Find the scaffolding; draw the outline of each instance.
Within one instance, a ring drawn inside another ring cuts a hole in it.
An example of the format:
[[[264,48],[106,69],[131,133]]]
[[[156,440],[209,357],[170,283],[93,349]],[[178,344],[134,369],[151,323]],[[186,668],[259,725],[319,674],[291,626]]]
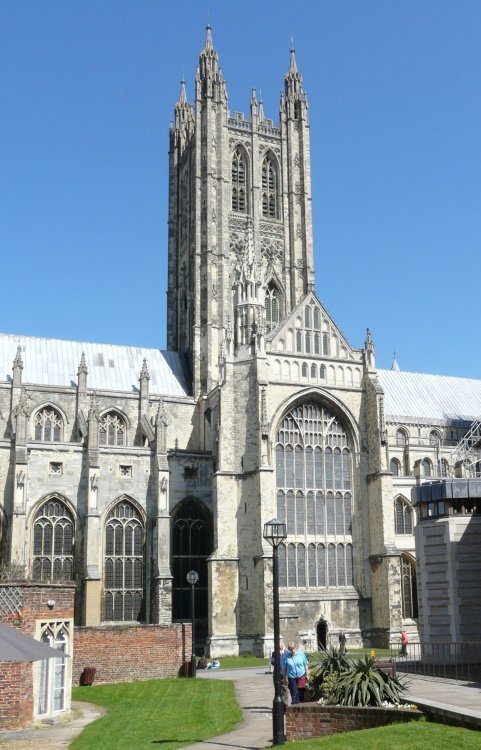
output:
[[[481,418],[474,421],[469,429],[459,442],[451,454],[450,459],[450,472],[454,477],[456,468],[461,462],[464,467],[464,475],[471,477],[481,476]]]

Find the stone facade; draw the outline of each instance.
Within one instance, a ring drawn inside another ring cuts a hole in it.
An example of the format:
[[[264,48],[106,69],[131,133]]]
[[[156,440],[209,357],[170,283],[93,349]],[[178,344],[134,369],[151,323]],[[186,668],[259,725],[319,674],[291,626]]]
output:
[[[287,520],[288,538],[280,551],[282,635],[310,648],[346,633],[348,644],[385,645],[405,626],[416,633],[415,555],[410,490],[430,465],[435,470],[470,423],[441,419],[435,409],[420,418],[417,404],[400,412],[388,402],[388,391],[412,393],[402,382],[403,373],[376,370],[373,340],[368,330],[363,349],[348,343],[314,291],[308,101],[292,50],[277,124],[265,117],[263,104],[252,90],[249,116],[228,112],[226,88],[209,28],[195,80],[195,103],[190,105],[183,82],[170,131],[168,290],[168,352],[1,335],[0,430],[0,523],[3,562],[23,570],[28,578],[76,581],[76,625],[108,628],[128,622],[165,625],[190,620],[192,599],[185,573],[194,568],[200,576],[194,591],[198,645],[214,655],[242,652],[269,653],[273,646],[271,549],[262,539],[263,524],[277,514]]]

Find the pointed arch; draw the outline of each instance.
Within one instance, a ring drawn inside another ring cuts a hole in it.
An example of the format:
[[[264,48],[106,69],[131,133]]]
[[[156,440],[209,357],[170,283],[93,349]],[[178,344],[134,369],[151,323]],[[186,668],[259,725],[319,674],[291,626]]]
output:
[[[298,397],[284,413],[278,424],[275,442],[277,498],[277,513],[286,523],[288,537],[286,544],[287,587],[326,586],[335,587],[351,585],[352,576],[347,558],[352,552],[351,518],[353,513],[352,502],[352,440],[347,422],[322,400],[313,395],[302,400]]]
[[[35,410],[33,417],[33,433],[35,441],[46,442],[61,442],[64,437],[64,426],[66,422],[65,414],[54,404],[47,402]]]
[[[402,535],[411,535],[413,532],[413,510],[411,505],[406,498],[400,495],[394,499],[394,511],[395,533]]]
[[[279,203],[280,191],[279,168],[278,162],[272,151],[269,150],[265,155],[261,164],[261,184],[262,206],[262,215],[266,218],[270,218],[279,219]]]
[[[277,327],[284,316],[284,298],[283,287],[274,276],[269,280],[265,292],[266,326],[267,333],[271,332]]]
[[[204,640],[207,635],[208,597],[208,579],[207,560],[213,550],[213,521],[211,511],[195,496],[190,495],[185,498],[177,505],[172,514],[171,525],[171,565],[173,578],[172,587],[172,620],[183,621],[191,619],[191,589],[186,577],[189,570],[195,570],[200,576],[194,590],[196,621],[196,630],[197,640]]]
[[[247,150],[239,143],[232,153],[231,164],[231,205],[232,211],[239,213],[249,213],[249,164]]]
[[[32,540],[31,574],[32,580],[43,581],[70,581],[74,579],[75,514],[70,504],[62,495],[55,493],[43,498],[33,509],[30,516]]]
[[[416,564],[412,556],[408,554],[403,554],[400,561],[401,569],[401,587],[402,615],[403,619],[418,619],[417,583]]]
[[[124,414],[117,409],[112,409],[102,413],[99,422],[99,446],[112,447],[122,447],[127,445],[127,432],[128,424],[127,419]]]
[[[111,504],[105,515],[103,577],[104,588],[103,621],[142,621],[144,614],[145,554],[145,515],[139,504],[127,495],[123,495]]]

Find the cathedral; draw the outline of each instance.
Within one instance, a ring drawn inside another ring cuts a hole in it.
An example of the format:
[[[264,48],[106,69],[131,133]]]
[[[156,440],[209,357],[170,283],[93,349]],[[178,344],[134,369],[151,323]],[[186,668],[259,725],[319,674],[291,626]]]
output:
[[[402,372],[394,360],[391,370],[376,369],[374,342],[368,329],[362,349],[346,340],[315,288],[311,214],[310,134],[307,97],[292,49],[276,122],[267,118],[254,89],[251,93],[249,113],[229,112],[227,89],[209,26],[195,76],[195,100],[189,103],[183,81],[170,130],[167,350],[0,334],[0,573],[3,578],[76,583],[75,626],[166,624],[190,621],[191,591],[186,575],[195,569],[196,650],[207,654],[268,653],[273,645],[272,598],[272,550],[263,538],[263,524],[275,516],[287,525],[287,540],[279,548],[281,634],[309,649],[346,635],[348,645],[384,646],[397,639],[401,627],[416,635],[418,618],[412,489],[424,481],[462,471],[456,447],[481,414],[481,380]]]

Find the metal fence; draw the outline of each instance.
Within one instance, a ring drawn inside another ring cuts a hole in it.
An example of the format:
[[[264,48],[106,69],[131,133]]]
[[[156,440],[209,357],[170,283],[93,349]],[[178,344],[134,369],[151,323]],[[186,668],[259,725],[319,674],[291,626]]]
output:
[[[419,642],[409,643],[405,654],[401,654],[399,645],[391,645],[391,658],[396,664],[396,671],[402,673],[418,674],[424,676],[431,676],[469,682],[481,682],[481,641],[464,641],[462,642]]]

